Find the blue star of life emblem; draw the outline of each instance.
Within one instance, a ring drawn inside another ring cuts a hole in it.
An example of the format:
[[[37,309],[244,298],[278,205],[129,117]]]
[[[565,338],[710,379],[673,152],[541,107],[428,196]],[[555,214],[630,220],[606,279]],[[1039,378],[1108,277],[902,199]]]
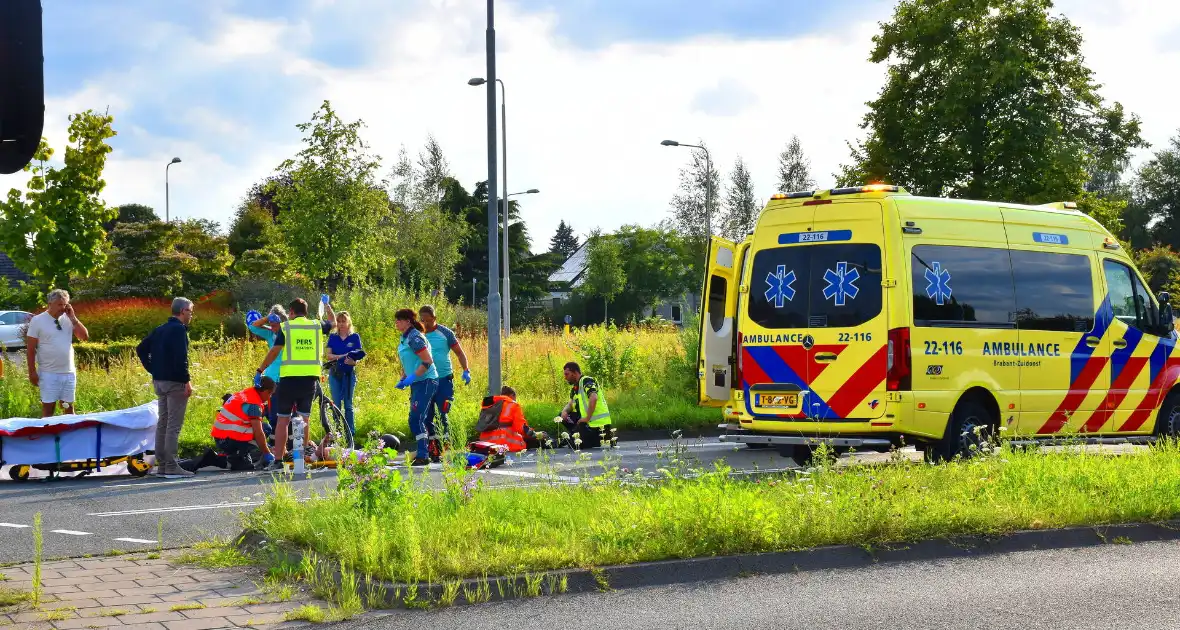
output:
[[[928,283],[926,290],[928,297],[935,300],[936,304],[940,306],[945,305],[952,295],[952,289],[950,285],[951,275],[949,271],[942,268],[939,262],[932,262],[933,269],[927,268],[923,274]]]
[[[770,288],[764,294],[767,301],[773,303],[776,308],[783,308],[786,301],[793,301],[796,291],[792,286],[796,278],[794,271],[787,271],[784,265],[778,265],[774,273],[767,273],[766,282]]]
[[[825,299],[833,299],[836,306],[844,306],[847,299],[855,299],[859,291],[855,284],[860,276],[859,272],[855,267],[849,270],[847,262],[837,262],[835,270],[829,269],[825,270],[824,279],[827,283],[823,293]]]

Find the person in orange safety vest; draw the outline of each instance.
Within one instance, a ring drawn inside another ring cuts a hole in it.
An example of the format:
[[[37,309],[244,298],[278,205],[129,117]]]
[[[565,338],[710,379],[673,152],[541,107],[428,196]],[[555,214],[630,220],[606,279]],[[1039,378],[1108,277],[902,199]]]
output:
[[[214,421],[211,431],[216,449],[207,449],[201,458],[181,463],[186,470],[194,471],[205,466],[214,466],[236,470],[254,470],[274,460],[269,448],[262,426],[262,419],[265,415],[264,410],[276,388],[275,382],[269,377],[263,376],[252,386],[232,395],[227,395]]]
[[[476,430],[480,432],[480,441],[506,446],[510,452],[518,452],[526,449],[539,447],[544,435],[536,432],[527,424],[521,407],[516,401],[516,391],[512,388],[504,385],[499,396],[486,397],[483,402]]]

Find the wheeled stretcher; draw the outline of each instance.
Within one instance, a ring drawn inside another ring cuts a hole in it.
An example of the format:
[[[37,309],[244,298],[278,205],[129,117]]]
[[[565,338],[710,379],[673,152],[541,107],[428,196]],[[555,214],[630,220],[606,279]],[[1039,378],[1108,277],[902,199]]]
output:
[[[15,481],[27,481],[32,469],[48,471],[53,479],[58,473],[75,472],[85,475],[124,462],[130,475],[144,476],[150,468],[143,456],[155,450],[155,434],[158,415],[157,402],[153,401],[130,409],[84,414],[55,416],[48,418],[18,418],[0,419],[0,466],[11,466],[7,475]]]

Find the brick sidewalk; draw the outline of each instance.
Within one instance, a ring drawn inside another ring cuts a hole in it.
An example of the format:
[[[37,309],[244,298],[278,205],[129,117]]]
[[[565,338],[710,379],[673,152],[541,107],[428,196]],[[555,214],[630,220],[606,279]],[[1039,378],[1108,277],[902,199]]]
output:
[[[162,558],[150,559],[144,554],[47,562],[42,565],[42,607],[34,610],[29,603],[14,609],[0,609],[0,630],[106,628],[134,627],[138,630],[206,630],[243,627],[264,628],[284,628],[310,625],[302,622],[283,622],[284,614],[302,604],[316,604],[327,610],[328,606],[297,590],[289,601],[278,602],[261,588],[262,574],[249,566],[215,571],[169,561],[180,553],[165,551]],[[0,568],[9,580],[0,582],[0,588],[31,590],[32,564]]]

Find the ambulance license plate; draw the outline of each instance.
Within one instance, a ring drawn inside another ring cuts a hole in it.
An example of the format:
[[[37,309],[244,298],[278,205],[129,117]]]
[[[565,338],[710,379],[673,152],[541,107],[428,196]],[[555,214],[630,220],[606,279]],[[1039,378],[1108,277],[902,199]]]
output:
[[[758,394],[756,397],[755,406],[763,408],[791,408],[798,407],[799,403],[799,398],[798,394]]]

